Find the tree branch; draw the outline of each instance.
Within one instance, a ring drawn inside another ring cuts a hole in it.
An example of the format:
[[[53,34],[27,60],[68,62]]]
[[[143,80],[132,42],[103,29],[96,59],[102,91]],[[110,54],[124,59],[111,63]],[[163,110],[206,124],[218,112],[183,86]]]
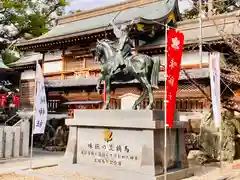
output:
[[[190,82],[196,86],[204,95],[210,102],[211,100],[211,99],[205,91],[201,88],[197,82],[192,79],[186,71],[185,69],[181,68],[181,69]]]
[[[49,11],[45,16],[47,18],[55,11],[61,6],[60,3],[56,4],[52,9],[52,10]]]
[[[192,79],[186,71],[185,69],[181,68],[181,69],[191,83],[193,84],[202,92],[209,102],[212,102],[211,98],[209,96],[204,90],[202,87],[200,87],[198,83]],[[220,97],[221,99],[222,107],[229,110],[240,112],[240,109],[234,108],[232,104],[232,102],[227,102]]]

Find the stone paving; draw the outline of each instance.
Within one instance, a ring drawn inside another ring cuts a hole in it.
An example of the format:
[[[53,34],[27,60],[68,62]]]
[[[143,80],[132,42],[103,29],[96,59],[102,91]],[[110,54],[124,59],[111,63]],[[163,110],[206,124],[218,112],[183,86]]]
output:
[[[16,173],[8,174],[1,176],[0,174],[0,180],[2,179],[7,180],[13,180],[11,179],[18,180],[68,180],[103,180],[101,179],[91,178],[87,177],[83,177],[78,173],[70,173],[63,171],[60,167],[54,166],[56,167],[50,167],[42,168],[31,171],[17,171]],[[224,180],[222,179],[229,180],[227,179],[235,180],[240,179],[240,172],[239,165],[240,161],[236,161],[233,166],[228,164],[223,165],[222,171],[221,169],[213,165],[207,165],[203,167],[201,167],[201,170],[198,170],[197,175],[193,177],[185,179],[183,180],[210,180],[208,179],[215,180]]]
[[[69,173],[64,171],[60,168],[56,166],[57,167],[51,167],[43,168],[31,171],[19,171],[15,173],[8,174],[0,176],[0,180],[4,179],[5,180],[101,180],[99,179],[83,177],[78,173]],[[222,172],[220,169],[213,166],[209,166],[207,165],[200,170],[202,171],[198,171],[198,175],[190,178],[184,179],[185,180],[210,180],[208,179],[215,180],[229,180],[227,179],[235,180],[240,179],[240,169],[235,168],[237,169],[232,168],[232,166],[224,166],[222,170]],[[203,175],[202,173],[207,173]]]
[[[0,176],[0,180],[102,180],[100,179],[84,177],[77,173],[67,173],[55,167],[47,167],[49,168],[44,168],[36,170],[35,170],[31,172],[24,171],[20,172],[1,175]],[[197,176],[185,179],[186,180],[210,180],[208,179],[215,180],[224,180],[222,179],[229,180],[227,179],[235,180],[240,179],[240,172],[235,170],[236,171],[227,172],[229,173],[220,174],[220,170],[215,170],[207,174],[201,176]]]
[[[78,173],[67,172],[60,167],[52,165],[56,164],[61,160],[62,155],[60,154],[54,156],[50,153],[44,153],[40,151],[36,153],[33,162],[33,167],[38,168],[33,170],[26,170],[29,166],[29,159],[27,160],[0,164],[0,180],[102,180],[104,179],[99,179],[87,177],[83,177]],[[235,180],[240,179],[240,159],[232,164],[227,163],[223,163],[221,171],[218,164],[211,164],[197,167],[198,171],[196,172],[196,176],[190,178],[184,179],[187,180],[228,180]],[[52,166],[54,167],[48,167]]]
[[[34,149],[33,153],[33,157],[32,162],[33,168],[43,167],[57,165],[62,157],[63,157],[63,153],[61,152],[47,152],[40,149]],[[28,158],[17,158],[19,159],[5,160],[0,160],[0,174],[4,174],[14,172],[18,170],[22,170],[27,169],[30,167],[30,159]]]

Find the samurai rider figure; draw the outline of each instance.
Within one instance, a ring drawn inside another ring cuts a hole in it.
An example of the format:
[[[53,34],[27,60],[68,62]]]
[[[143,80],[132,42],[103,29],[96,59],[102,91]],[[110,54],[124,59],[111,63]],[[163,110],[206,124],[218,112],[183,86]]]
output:
[[[128,57],[132,56],[131,48],[133,47],[133,43],[131,39],[130,39],[128,34],[129,32],[129,26],[125,25],[121,25],[121,27],[119,28],[115,25],[113,21],[111,21],[110,24],[112,25],[114,33],[116,37],[117,39],[118,37],[118,44],[117,51],[115,59],[113,68],[112,73],[117,72],[115,71],[119,69],[122,71],[126,66],[124,59],[126,59]],[[131,25],[133,22],[132,20]]]

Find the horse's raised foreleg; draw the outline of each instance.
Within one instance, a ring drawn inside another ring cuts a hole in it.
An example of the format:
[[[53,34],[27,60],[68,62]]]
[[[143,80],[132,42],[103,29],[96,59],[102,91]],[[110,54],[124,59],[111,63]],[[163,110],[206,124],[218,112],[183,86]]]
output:
[[[153,109],[153,91],[151,86],[147,78],[148,77],[141,77],[142,82],[144,83],[147,89],[149,98],[149,105],[145,108],[148,109]]]
[[[106,102],[103,107],[102,109],[109,109],[109,106],[111,98],[111,82],[110,77],[106,77],[108,78],[105,78],[106,88]]]

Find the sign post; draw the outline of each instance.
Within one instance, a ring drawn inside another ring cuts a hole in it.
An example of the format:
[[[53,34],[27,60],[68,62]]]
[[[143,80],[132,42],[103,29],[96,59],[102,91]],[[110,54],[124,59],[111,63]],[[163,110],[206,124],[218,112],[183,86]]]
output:
[[[165,44],[166,42],[165,59],[165,111],[165,128],[164,132],[165,136],[164,145],[164,169],[165,177],[164,175],[165,180],[167,179],[167,127],[172,129],[174,118],[175,110],[176,98],[178,87],[178,82],[180,73],[183,48],[184,41],[184,37],[183,33],[179,32],[176,31],[178,30],[173,29],[169,29],[167,25],[166,26],[166,37]]]
[[[47,121],[47,104],[45,88],[44,83],[44,78],[43,76],[41,67],[37,61],[36,64],[36,71],[35,84],[35,88],[34,95],[35,93],[34,100],[33,119],[32,128],[31,141],[30,160],[30,169],[32,169],[32,165],[33,149],[33,138],[34,134],[44,134],[45,129]]]
[[[164,123],[164,180],[167,180],[167,57],[168,53],[167,49],[168,39],[168,26],[166,23],[165,28],[165,69],[164,67],[165,71],[165,86],[164,103],[164,114],[165,118]]]
[[[212,99],[213,117],[215,125],[215,127],[219,129],[219,135],[220,157],[220,166],[222,170],[222,137],[221,112],[221,99],[220,80],[220,53],[218,52],[214,52],[210,54],[210,61],[209,65],[210,75],[211,95]]]

